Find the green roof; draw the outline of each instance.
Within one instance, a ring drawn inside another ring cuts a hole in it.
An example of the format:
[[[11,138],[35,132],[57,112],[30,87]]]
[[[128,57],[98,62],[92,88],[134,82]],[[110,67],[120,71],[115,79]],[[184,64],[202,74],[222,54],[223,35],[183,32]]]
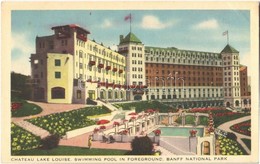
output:
[[[138,38],[131,32],[124,38],[120,39],[120,44],[125,43],[131,43],[129,42],[138,43],[142,43],[139,38]]]
[[[234,48],[228,44],[227,44],[225,48],[220,52],[223,53],[239,53],[239,51],[238,51]]]

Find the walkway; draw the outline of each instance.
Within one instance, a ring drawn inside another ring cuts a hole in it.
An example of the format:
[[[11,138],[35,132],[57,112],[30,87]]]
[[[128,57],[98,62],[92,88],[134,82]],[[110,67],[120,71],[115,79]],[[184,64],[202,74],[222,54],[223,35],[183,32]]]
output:
[[[68,146],[84,147],[88,147],[88,138],[92,133],[91,131],[90,133],[86,133],[69,139],[61,139],[59,145]],[[131,150],[131,144],[129,143],[122,143],[118,142],[112,143],[105,143],[98,141],[93,141],[92,144],[92,148],[110,149],[127,150]]]
[[[26,130],[37,136],[40,136],[40,138],[44,138],[48,136],[49,135],[51,134],[48,132],[48,131],[34,125],[26,121],[18,121],[20,122],[15,122],[15,124],[19,126],[24,128]]]
[[[38,114],[33,116],[19,117],[12,117],[11,120],[13,122],[17,125],[42,138],[43,138],[49,134],[49,132],[28,122],[23,120],[27,119],[44,116],[50,114],[73,110],[85,107],[90,105],[78,104],[53,104],[40,102],[36,102],[28,101],[29,103],[33,103],[41,107],[43,110],[42,112]],[[59,145],[71,146],[82,147],[87,147],[88,136],[93,133],[91,131],[90,133],[86,133],[69,139],[61,139]],[[103,143],[99,141],[93,141],[92,146],[92,148],[112,149],[127,150],[131,150],[131,146],[130,143]]]
[[[40,106],[43,110],[42,112],[36,115],[23,117],[12,117],[11,120],[12,122],[16,122],[31,118],[43,116],[51,114],[56,113],[67,111],[75,110],[76,109],[83,108],[88,106],[90,105],[80,104],[54,104],[41,102],[37,102],[27,101],[27,102],[36,104],[36,105]]]
[[[251,139],[251,138],[252,137],[248,136],[232,131],[230,128],[232,125],[237,124],[241,122],[243,122],[251,119],[251,116],[244,116],[246,117],[239,118],[225,123],[220,125],[218,128],[228,132],[234,132],[232,133],[236,134],[238,143],[241,144],[241,145],[245,150],[248,154],[251,154],[251,150],[248,149],[248,148],[242,140],[241,140],[242,138]]]

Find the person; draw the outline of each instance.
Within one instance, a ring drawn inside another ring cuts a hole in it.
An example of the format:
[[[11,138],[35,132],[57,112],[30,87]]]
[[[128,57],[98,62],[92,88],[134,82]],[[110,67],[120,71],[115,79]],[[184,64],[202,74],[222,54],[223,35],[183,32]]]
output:
[[[92,135],[90,135],[88,139],[88,145],[89,149],[91,149],[92,143]]]

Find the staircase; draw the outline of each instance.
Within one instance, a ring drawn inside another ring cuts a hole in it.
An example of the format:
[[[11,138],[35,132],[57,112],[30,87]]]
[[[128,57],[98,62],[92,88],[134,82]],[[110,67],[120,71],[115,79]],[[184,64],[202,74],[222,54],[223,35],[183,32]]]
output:
[[[14,122],[14,124],[15,124],[30,132],[35,135],[40,137],[41,139],[46,137],[50,135],[50,133],[44,129],[43,129],[32,124],[26,121],[20,121],[18,122]]]
[[[118,109],[114,106],[111,104],[107,102],[106,104],[105,102],[98,100],[94,100],[98,103],[96,104],[100,104],[106,107],[112,111],[118,111]]]

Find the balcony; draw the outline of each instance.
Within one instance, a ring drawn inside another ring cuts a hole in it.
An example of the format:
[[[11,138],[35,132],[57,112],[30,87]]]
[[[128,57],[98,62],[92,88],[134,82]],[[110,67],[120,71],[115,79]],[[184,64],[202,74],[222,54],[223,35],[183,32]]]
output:
[[[85,42],[87,41],[87,39],[85,35],[83,34],[79,34],[78,33],[77,38]]]
[[[113,87],[114,85],[114,83],[107,83],[106,87]]]
[[[90,79],[88,79],[87,82],[92,82],[92,80]]]
[[[120,84],[116,84],[115,83],[114,88],[121,88],[121,85]]]
[[[123,70],[121,69],[120,68],[119,73],[123,73]]]
[[[98,68],[104,68],[104,64],[100,63],[99,65],[98,63]]]
[[[117,70],[117,68],[113,68],[113,72],[116,72]]]
[[[106,66],[106,70],[111,70],[111,66]]]
[[[90,61],[89,64],[91,66],[95,65],[96,63],[96,61]]]

